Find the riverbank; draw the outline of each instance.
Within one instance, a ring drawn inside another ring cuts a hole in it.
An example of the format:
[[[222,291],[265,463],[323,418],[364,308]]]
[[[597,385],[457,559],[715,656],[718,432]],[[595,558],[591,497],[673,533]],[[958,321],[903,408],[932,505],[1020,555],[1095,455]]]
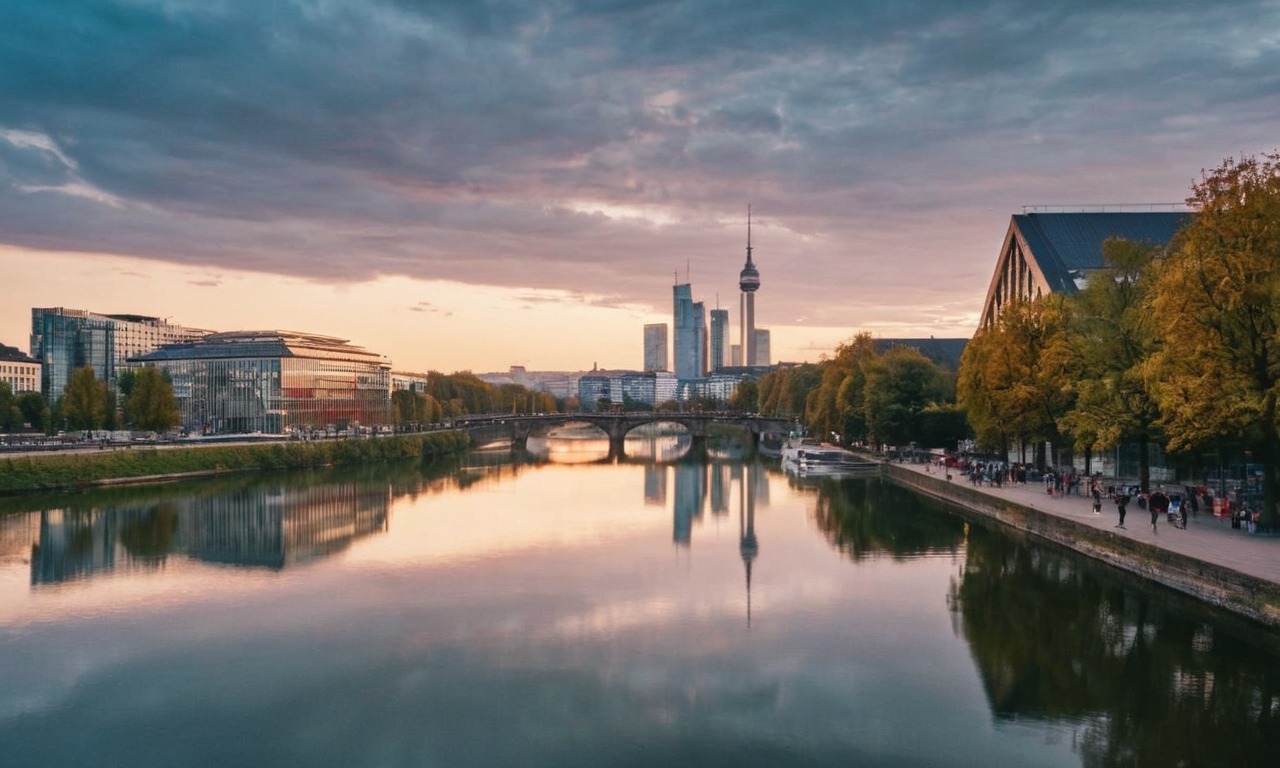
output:
[[[470,439],[464,431],[450,431],[362,440],[302,441],[261,444],[229,444],[153,447],[62,455],[40,454],[0,459],[0,495],[128,483],[156,482],[240,471],[292,469],[349,465],[419,457],[427,459],[456,454],[470,447]]]
[[[1039,486],[974,486],[957,473],[951,479],[925,471],[925,465],[886,464],[885,475],[895,482],[1031,536],[1035,536],[1195,598],[1275,630],[1280,630],[1280,538],[1253,535],[1229,527],[1229,523],[1204,512],[1189,521],[1187,530],[1175,528],[1162,519],[1153,532],[1147,510],[1130,508],[1125,529],[1117,528],[1115,506],[1107,502],[1101,515],[1093,515],[1091,499],[1081,496],[1052,497]]]

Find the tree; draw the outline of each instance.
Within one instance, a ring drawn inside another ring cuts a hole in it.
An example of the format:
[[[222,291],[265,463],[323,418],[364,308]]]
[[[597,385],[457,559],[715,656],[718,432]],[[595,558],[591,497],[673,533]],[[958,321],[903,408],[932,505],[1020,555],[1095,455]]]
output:
[[[31,391],[18,394],[17,403],[25,423],[30,424],[32,429],[47,432],[51,424],[50,409],[43,396],[38,392]]]
[[[808,402],[806,423],[809,429],[819,435],[839,434],[845,443],[866,439],[868,431],[864,403],[867,367],[878,358],[870,333],[859,334],[849,341],[838,346],[834,357],[822,363],[819,384]]]
[[[1068,335],[1067,352],[1072,360],[1063,368],[1067,376],[1062,386],[1075,389],[1075,403],[1059,422],[1062,429],[1075,437],[1078,446],[1096,450],[1109,450],[1125,440],[1139,444],[1139,485],[1145,490],[1149,487],[1150,465],[1147,447],[1159,434],[1160,409],[1145,379],[1146,362],[1160,346],[1149,301],[1150,288],[1155,278],[1157,249],[1154,245],[1112,238],[1103,243],[1102,252],[1105,268],[1090,276],[1087,286],[1070,299],[1072,326]]]
[[[1059,443],[1062,435],[1057,422],[1070,408],[1074,392],[1063,384],[1070,379],[1066,330],[1069,325],[1069,311],[1060,296],[1051,295],[1036,300],[1014,302],[1002,311],[994,326],[980,330],[962,354],[957,386],[959,403],[965,408],[980,445],[1007,451],[1010,439],[1042,443],[1048,441]]]
[[[10,386],[7,382],[0,381],[0,432],[9,432],[22,430],[23,424],[23,417],[22,412],[18,404],[18,400],[14,395]]]
[[[733,394],[727,404],[731,410],[741,413],[750,413],[757,412],[759,408],[759,385],[756,380],[747,378],[739,382]]]
[[[1203,173],[1187,201],[1198,215],[1174,240],[1151,299],[1155,328],[1165,345],[1149,362],[1148,376],[1161,410],[1171,449],[1202,447],[1221,437],[1240,437],[1264,468],[1262,526],[1275,529],[1280,498],[1280,436],[1277,432],[1277,398],[1280,393],[1280,152],[1256,157],[1228,158],[1217,168]]]
[[[949,375],[916,349],[908,347],[895,347],[867,364],[863,405],[869,440],[874,444],[902,445],[920,439],[922,430],[920,415],[926,407],[939,405],[951,399],[955,390]]]
[[[177,426],[181,423],[181,411],[168,373],[153,366],[148,366],[136,372],[136,380],[125,403],[126,416],[135,429],[162,432]]]
[[[74,430],[102,428],[106,422],[108,395],[105,383],[98,381],[92,366],[84,366],[74,370],[61,398],[61,409],[67,428]]]

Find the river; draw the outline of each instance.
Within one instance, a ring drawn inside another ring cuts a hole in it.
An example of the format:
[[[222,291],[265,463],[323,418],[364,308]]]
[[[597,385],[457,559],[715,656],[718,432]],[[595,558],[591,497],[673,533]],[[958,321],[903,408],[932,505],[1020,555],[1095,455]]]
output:
[[[655,438],[627,447],[632,459],[605,462],[587,443],[531,445],[534,457],[483,452],[451,466],[404,465],[237,477],[3,501],[0,536],[0,762],[7,765],[239,766],[913,766],[1272,765],[1280,751],[1280,640],[1075,556],[962,519],[928,500],[879,479],[798,480],[766,462],[714,450],[695,460]]]

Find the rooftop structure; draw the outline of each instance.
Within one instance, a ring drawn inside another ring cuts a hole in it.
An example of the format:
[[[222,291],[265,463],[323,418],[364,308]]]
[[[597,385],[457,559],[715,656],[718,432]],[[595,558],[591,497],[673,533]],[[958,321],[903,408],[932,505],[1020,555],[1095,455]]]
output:
[[[15,347],[0,344],[0,381],[8,384],[12,393],[39,392],[41,385],[41,363]]]
[[[1052,293],[1073,293],[1083,287],[1089,273],[1103,268],[1102,244],[1109,238],[1120,238],[1162,246],[1167,245],[1179,229],[1191,220],[1192,212],[1122,212],[1024,213],[1012,217],[983,306],[981,322],[984,327],[991,325],[1007,303],[1021,299],[1031,299]]]

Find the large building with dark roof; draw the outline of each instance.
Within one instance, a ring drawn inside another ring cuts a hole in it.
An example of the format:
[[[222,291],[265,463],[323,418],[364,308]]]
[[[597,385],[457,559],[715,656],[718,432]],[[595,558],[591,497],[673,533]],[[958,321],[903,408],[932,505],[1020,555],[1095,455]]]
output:
[[[129,359],[131,363],[155,365],[169,374],[181,409],[184,429],[192,433],[211,434],[261,433],[270,434],[303,434],[386,425],[390,416],[391,361],[336,337],[275,330],[215,333],[190,343],[166,345],[155,351]]]
[[[1178,230],[1191,220],[1192,212],[1118,212],[1024,213],[1012,217],[983,306],[981,321],[983,328],[992,325],[1004,306],[1013,301],[1035,298],[1052,293],[1073,293],[1082,288],[1090,272],[1103,268],[1102,243],[1109,238],[1119,238],[1161,246],[1167,245]]]

